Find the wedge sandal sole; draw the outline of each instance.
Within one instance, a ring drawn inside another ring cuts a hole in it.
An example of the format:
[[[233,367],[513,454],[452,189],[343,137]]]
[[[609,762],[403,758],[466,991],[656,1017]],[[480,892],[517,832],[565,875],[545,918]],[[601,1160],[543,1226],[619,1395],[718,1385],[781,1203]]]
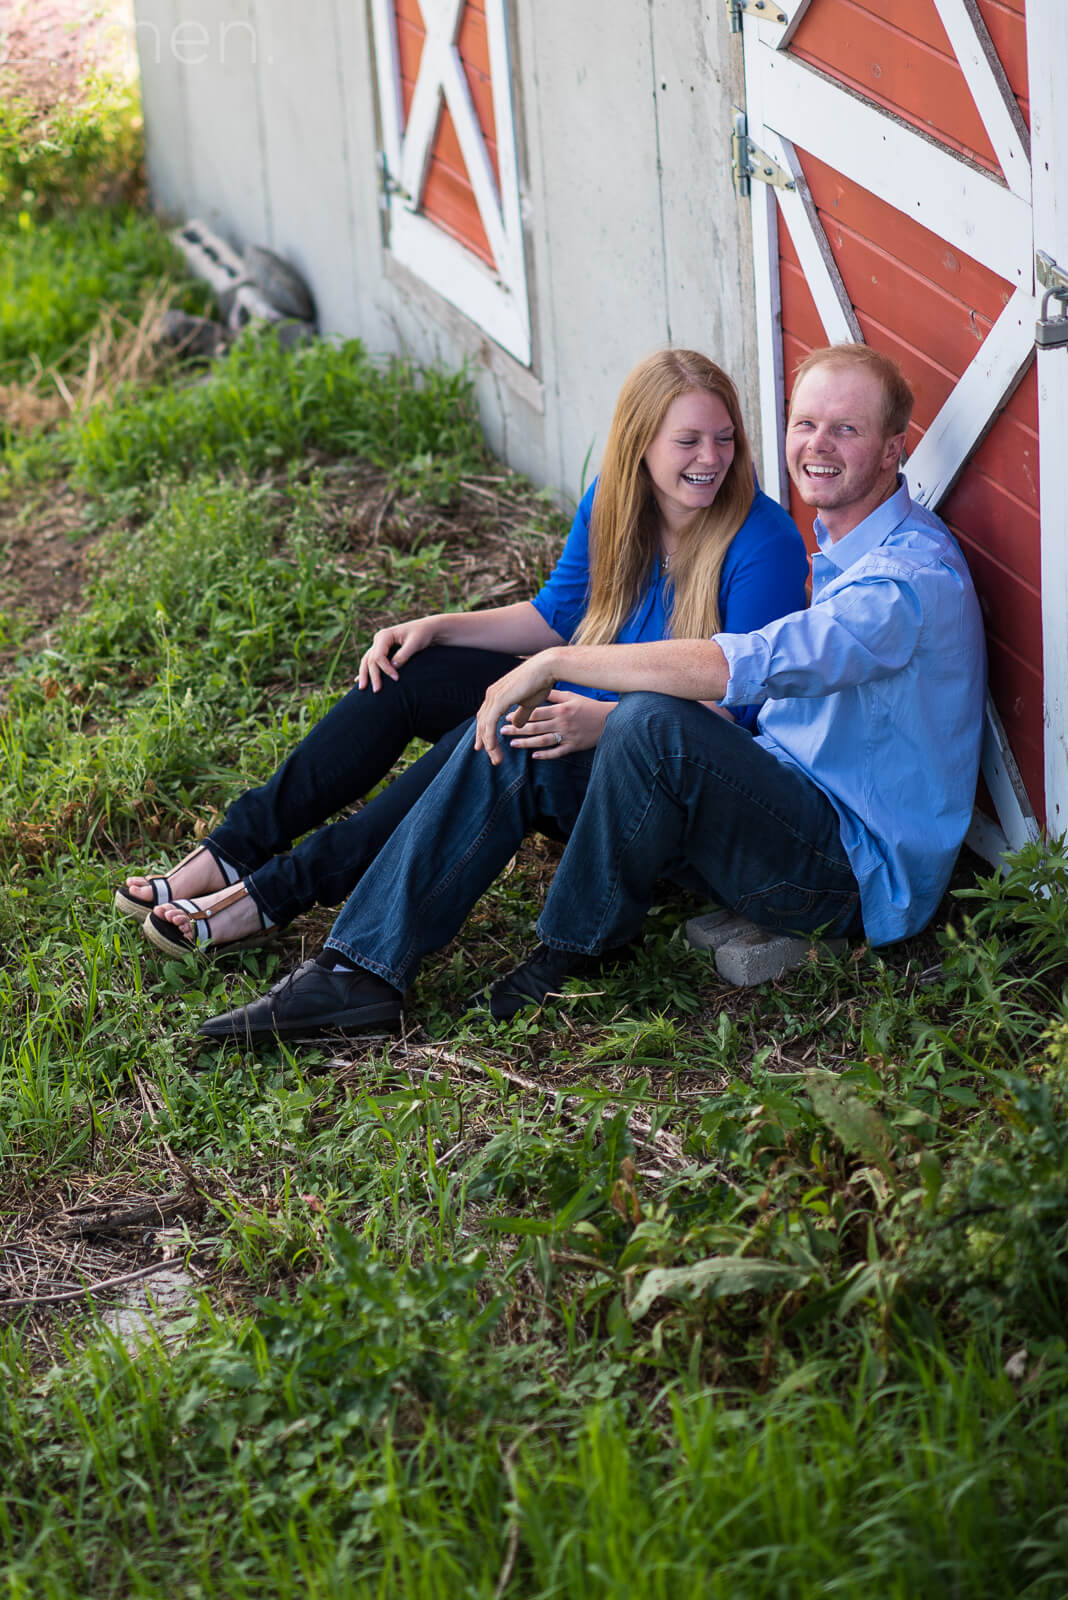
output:
[[[115,890],[113,903],[116,910],[122,914],[135,918],[142,925],[154,908],[154,903],[138,900],[121,886]]]
[[[235,940],[217,943],[195,944],[183,935],[177,926],[152,914],[142,922],[142,932],[148,940],[160,950],[172,955],[192,954],[206,961],[218,956],[263,946],[270,937],[271,930],[264,931]]]
[[[174,924],[154,911],[142,922],[142,931],[146,938],[158,948],[170,954],[192,954],[204,959],[262,946],[274,932],[274,928],[261,928],[241,938],[216,942],[211,936],[211,915],[234,901],[247,896],[248,890],[241,884],[233,887],[229,896],[215,905],[210,912],[203,910],[192,900],[179,900],[172,902],[186,912],[195,926],[202,926],[206,931],[207,937],[190,939]]]

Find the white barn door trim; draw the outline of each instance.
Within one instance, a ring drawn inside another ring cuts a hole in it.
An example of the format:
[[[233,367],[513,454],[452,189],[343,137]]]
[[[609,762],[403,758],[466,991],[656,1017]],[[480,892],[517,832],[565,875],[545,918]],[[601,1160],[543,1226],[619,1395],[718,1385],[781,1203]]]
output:
[[[1035,245],[1068,266],[1068,201],[1055,188],[1056,155],[1068,172],[1068,104],[1056,92],[1057,64],[1068,60],[1068,7],[1060,0],[1027,0],[1034,157],[1033,191],[1028,135],[974,0],[934,0],[1006,177],[1005,184],[929,141],[896,117],[858,98],[784,52],[811,0],[776,8],[790,13],[786,27],[745,12],[743,27],[748,137],[794,177],[794,190],[753,183],[751,209],[754,250],[764,480],[767,491],[786,503],[783,402],[784,388],[777,213],[781,210],[829,342],[860,341],[860,330],[794,151],[794,142],[1018,287],[907,465],[913,496],[934,509],[945,497],[970,454],[1012,392],[1031,356],[1039,308],[1034,269]],[[1044,634],[1046,803],[1051,834],[1068,828],[1068,537],[1068,347],[1039,354],[1043,630]],[[1037,837],[1037,825],[993,706],[988,707],[983,767],[1001,828],[977,827],[972,841],[989,857]]]
[[[531,363],[531,341],[513,112],[506,0],[485,0],[500,186],[493,171],[457,46],[465,0],[418,0],[426,33],[409,115],[405,125],[394,0],[371,0],[383,144],[383,160],[390,252],[482,329],[524,366]],[[430,157],[443,103],[450,111],[480,216],[496,266],[496,272],[420,212]]]
[[[1038,350],[1042,617],[1043,621],[1045,758],[1047,830],[1051,835],[1068,832],[1068,464],[1068,347]],[[1068,95],[1065,88],[1065,64],[1068,60],[1068,9],[1063,0],[1028,0],[1028,60],[1032,131],[1034,244],[1068,271]]]

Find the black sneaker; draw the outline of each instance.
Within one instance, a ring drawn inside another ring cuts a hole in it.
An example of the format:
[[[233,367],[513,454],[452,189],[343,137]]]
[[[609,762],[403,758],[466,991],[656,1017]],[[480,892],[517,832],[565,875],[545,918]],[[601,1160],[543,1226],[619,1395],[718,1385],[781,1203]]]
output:
[[[332,1032],[351,1036],[368,1030],[395,1031],[400,1025],[403,996],[383,980],[366,970],[330,971],[313,959],[305,961],[266,994],[248,1005],[207,1020],[199,1029],[200,1035],[216,1042],[232,1042],[249,1047],[277,1039],[316,1039]]]
[[[636,957],[638,945],[630,942],[593,955],[561,950],[540,943],[527,959],[472,998],[471,1009],[488,1010],[495,1020],[509,1020],[524,1010],[542,1005],[547,999],[559,996],[569,979],[596,977],[616,966],[628,963]]]

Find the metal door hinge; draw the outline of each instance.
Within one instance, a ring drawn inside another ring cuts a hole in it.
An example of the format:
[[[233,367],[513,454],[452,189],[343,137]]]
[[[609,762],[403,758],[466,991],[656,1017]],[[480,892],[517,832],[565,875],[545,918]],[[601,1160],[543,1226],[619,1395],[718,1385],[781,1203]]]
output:
[[[783,7],[774,0],[724,0],[728,14],[731,33],[741,33],[743,25],[743,14],[748,13],[756,16],[763,20],[775,22],[781,25],[788,24],[789,18]]]
[[[1038,251],[1036,255],[1036,274],[1039,284],[1045,288],[1039,320],[1036,324],[1036,345],[1040,348],[1054,348],[1068,345],[1068,271],[1059,266],[1046,252]],[[1057,300],[1062,308],[1059,315],[1049,317],[1048,312],[1051,299]]]
[[[746,112],[734,106],[731,142],[732,163],[736,192],[742,197],[750,196],[752,180],[790,190],[797,188],[793,177],[772,158],[748,138]]]

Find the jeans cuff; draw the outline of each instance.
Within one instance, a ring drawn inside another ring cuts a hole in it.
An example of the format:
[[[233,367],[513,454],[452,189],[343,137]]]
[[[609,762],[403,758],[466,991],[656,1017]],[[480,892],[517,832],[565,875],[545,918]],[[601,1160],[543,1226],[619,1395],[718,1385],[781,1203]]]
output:
[[[352,946],[331,936],[324,942],[324,949],[336,950],[360,967],[383,979],[404,995],[410,984],[407,975],[398,972],[382,963],[366,957]]]
[[[549,948],[562,952],[595,956],[601,955],[608,946],[604,940],[597,940],[587,944],[580,944],[557,937],[548,937],[539,921],[536,930],[539,941]],[[626,940],[616,940],[612,944],[623,944]]]
[[[293,909],[286,902],[279,905],[272,904],[265,896],[257,884],[253,875],[249,874],[242,880],[248,892],[262,915],[273,925],[280,928],[286,927],[300,912],[300,908]]]
[[[201,841],[203,847],[211,854],[230,881],[236,881],[255,869],[260,863],[250,863],[224,844],[219,842],[213,834]]]

